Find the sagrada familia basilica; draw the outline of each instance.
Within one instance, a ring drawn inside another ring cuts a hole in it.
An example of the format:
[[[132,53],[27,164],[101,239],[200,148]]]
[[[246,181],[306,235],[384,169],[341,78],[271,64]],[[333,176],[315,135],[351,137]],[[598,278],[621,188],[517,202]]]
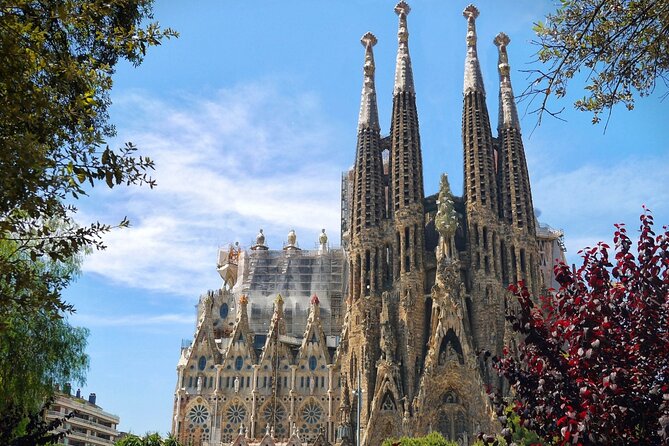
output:
[[[522,279],[535,294],[553,285],[551,264],[564,256],[560,232],[536,223],[526,160],[511,82],[507,50],[510,39],[502,32],[493,39],[499,51],[499,118],[496,138],[492,134],[477,51],[476,7],[470,5],[463,11],[467,24],[462,120],[462,139],[464,162],[464,197],[453,197],[444,175],[439,193],[425,198],[418,114],[409,47],[408,4],[401,0],[394,9],[400,19],[390,135],[381,136],[375,87],[374,34],[366,33],[361,40],[364,47],[363,83],[354,167],[342,180],[342,248],[330,248],[324,229],[315,250],[300,249],[295,232],[291,230],[282,249],[269,249],[262,230],[249,250],[236,246],[220,250],[217,267],[224,285],[200,298],[194,339],[182,345],[175,395],[172,432],[184,443],[197,446],[242,445],[380,445],[385,438],[423,435],[434,430],[461,444],[470,444],[478,432],[497,429],[485,388],[504,388],[504,384],[477,354],[482,349],[498,355],[514,338],[505,324],[506,286]]]

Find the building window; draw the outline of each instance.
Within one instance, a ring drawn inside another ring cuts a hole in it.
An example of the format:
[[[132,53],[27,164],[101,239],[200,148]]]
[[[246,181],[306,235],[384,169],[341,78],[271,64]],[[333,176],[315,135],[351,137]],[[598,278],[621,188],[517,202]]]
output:
[[[219,310],[220,317],[223,319],[227,318],[229,312],[229,308],[227,303],[222,303]]]
[[[312,372],[313,371],[316,369],[317,365],[317,358],[314,356],[310,356],[309,359],[309,368]]]
[[[243,367],[243,359],[241,356],[237,356],[235,362],[235,370],[241,370]]]
[[[205,356],[201,356],[199,359],[198,363],[198,367],[201,371],[205,369],[206,367],[206,363],[207,361]]]

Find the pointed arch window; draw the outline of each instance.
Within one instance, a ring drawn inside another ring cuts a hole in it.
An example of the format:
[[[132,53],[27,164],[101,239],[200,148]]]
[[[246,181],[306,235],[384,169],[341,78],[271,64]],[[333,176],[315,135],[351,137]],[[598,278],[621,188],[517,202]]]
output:
[[[223,319],[226,319],[229,313],[229,307],[227,303],[222,303],[219,310],[220,317]]]
[[[237,356],[235,360],[235,370],[241,370],[243,367],[243,361],[244,363],[242,356]]]
[[[314,356],[310,356],[309,359],[309,368],[312,372],[313,371],[317,368],[317,364],[318,362],[316,357]]]
[[[198,369],[202,371],[203,370],[207,367],[206,366],[207,360],[205,356],[201,356],[198,361]]]
[[[386,392],[383,399],[382,406],[382,411],[394,411],[396,410],[396,406],[395,401],[391,393],[390,392]]]

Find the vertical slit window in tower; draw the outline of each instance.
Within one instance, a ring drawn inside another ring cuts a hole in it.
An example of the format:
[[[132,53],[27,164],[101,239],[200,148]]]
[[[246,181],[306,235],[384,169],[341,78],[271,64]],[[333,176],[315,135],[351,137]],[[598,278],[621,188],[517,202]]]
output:
[[[475,267],[478,271],[481,268],[480,253],[477,251],[475,254]]]
[[[522,248],[520,250],[520,259],[521,271],[522,273],[526,273],[526,257],[525,250],[526,249]]]
[[[534,260],[534,256],[530,253],[530,272],[531,286],[536,288],[535,283],[536,285],[536,281],[535,272],[536,272]]]
[[[488,274],[490,273],[490,264],[489,257],[486,255],[484,258],[485,273]]]
[[[518,282],[517,267],[517,261],[516,257],[515,246],[512,245],[511,248],[512,271],[513,273],[513,282],[516,283]]]
[[[189,378],[189,382],[188,386],[189,388],[193,387],[193,378],[191,375]]]
[[[493,270],[496,274],[497,272],[496,262],[497,258],[497,251],[496,247],[497,241],[496,234],[493,230],[492,237],[492,254]]]
[[[487,227],[484,226],[483,229],[483,247],[486,251],[488,248],[488,231]]]
[[[506,247],[504,242],[500,240],[500,253],[501,257],[502,275],[502,281],[504,286],[508,286],[508,269],[507,262]]]
[[[477,223],[476,225],[475,223],[473,229],[475,240],[475,245],[478,246],[480,245],[479,232]]]
[[[366,249],[365,253],[364,274],[364,295],[368,297],[370,290],[370,251]]]
[[[226,388],[229,388],[230,386],[230,377],[228,377],[230,376],[226,377]]]
[[[248,388],[250,385],[250,377],[246,377],[246,387]]]
[[[413,244],[412,248],[413,254],[413,263],[414,265],[418,265],[418,251],[420,248],[420,246],[418,242],[418,233],[417,224],[414,224],[413,231]]]
[[[407,272],[411,270],[410,260],[409,257],[411,248],[410,243],[410,233],[409,235],[410,230],[409,227],[405,227],[404,236],[404,240],[405,264],[405,271]]]

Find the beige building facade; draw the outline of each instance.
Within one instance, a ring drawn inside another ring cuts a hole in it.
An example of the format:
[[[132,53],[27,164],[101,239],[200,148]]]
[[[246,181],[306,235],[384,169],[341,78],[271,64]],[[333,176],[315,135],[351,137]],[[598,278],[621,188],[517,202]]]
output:
[[[82,398],[79,391],[73,396],[67,393],[56,393],[54,401],[45,414],[47,421],[63,418],[74,411],[73,416],[69,417],[60,429],[69,431],[68,435],[58,443],[73,446],[112,446],[120,436],[117,428],[119,421],[119,417],[105,411],[96,404],[96,393],[91,393],[87,399]]]
[[[302,444],[380,445],[385,438],[439,431],[447,438],[469,445],[478,432],[496,429],[485,388],[506,388],[477,352],[486,351],[497,354],[516,340],[504,321],[508,285],[522,280],[535,294],[553,285],[552,262],[564,258],[561,232],[536,222],[523,141],[511,84],[507,47],[511,39],[501,32],[494,40],[499,56],[499,120],[496,137],[492,134],[477,51],[476,7],[465,7],[466,35],[462,125],[464,168],[464,196],[453,197],[445,175],[438,194],[425,197],[418,114],[409,45],[408,4],[401,0],[394,9],[399,19],[397,56],[390,135],[380,135],[373,48],[377,38],[369,32],[361,38],[364,49],[363,79],[354,168],[342,176],[342,248],[331,248],[324,229],[313,251],[300,249],[295,231],[290,231],[281,250],[267,247],[262,229],[250,249],[233,246],[220,251],[217,265],[224,286],[201,297],[194,339],[182,345],[174,404],[173,433],[182,441],[196,445],[257,444]]]

